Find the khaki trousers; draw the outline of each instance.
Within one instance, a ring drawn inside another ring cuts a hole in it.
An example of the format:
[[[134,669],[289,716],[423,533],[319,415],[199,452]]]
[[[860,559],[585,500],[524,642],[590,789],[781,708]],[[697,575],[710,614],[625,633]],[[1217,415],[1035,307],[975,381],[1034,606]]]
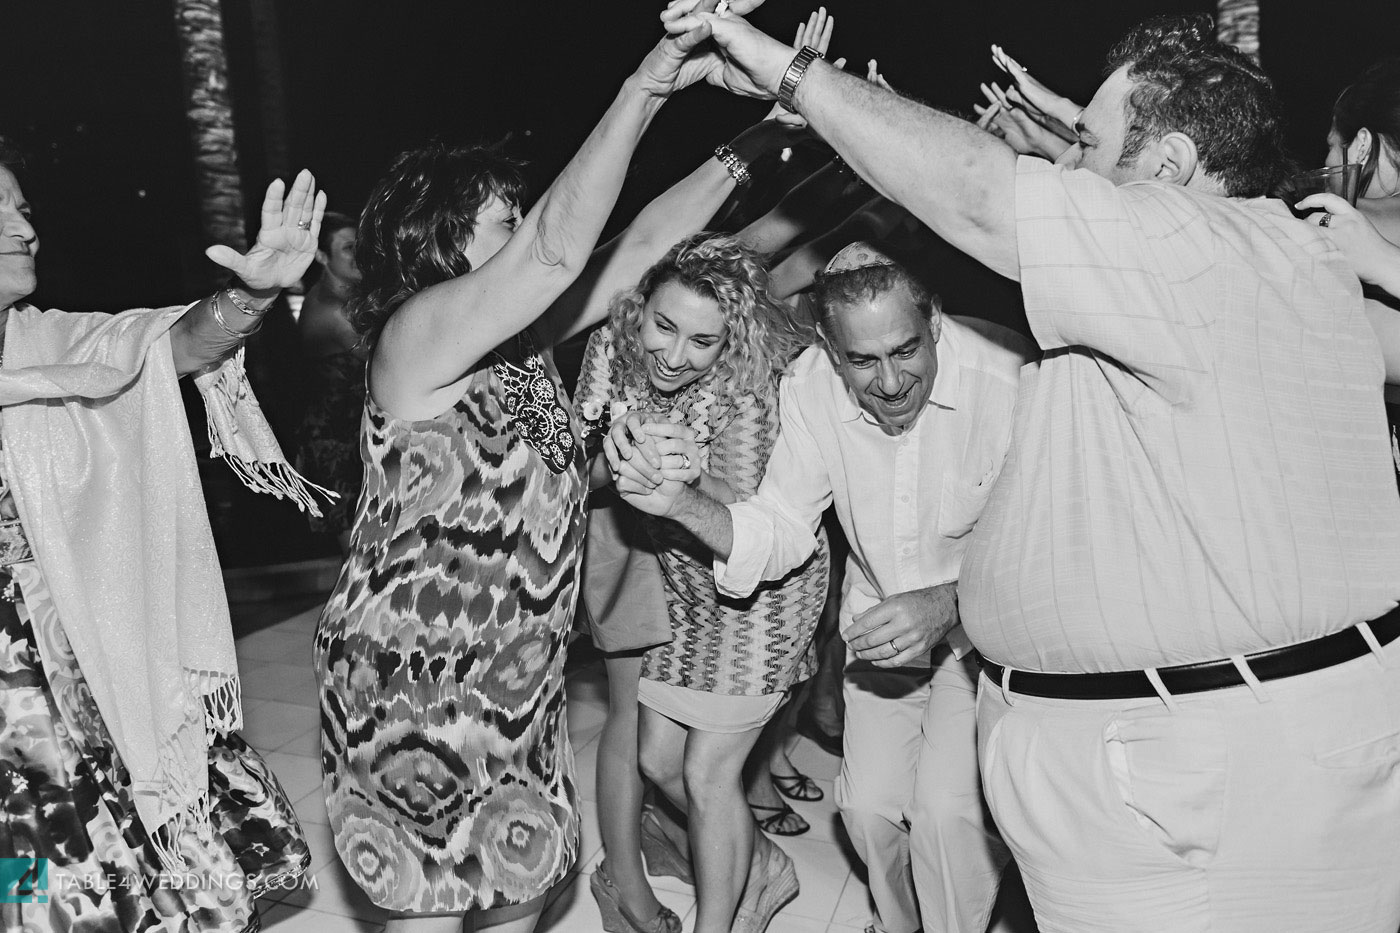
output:
[[[1010,695],[983,676],[979,707],[980,756],[989,803],[1019,865],[1041,933],[1394,933],[1400,925],[1400,641],[1383,650],[1328,669],[1262,683],[1257,694],[1246,686],[1164,699],[1073,701]]]
[[[929,932],[985,933],[1002,872],[1010,857],[991,821],[983,799],[976,757],[976,666],[970,656],[959,662],[945,644],[934,651],[933,671],[912,669],[886,671],[848,657],[843,691],[846,705],[843,766],[835,786],[835,798],[853,845],[866,866],[880,933],[913,933],[921,927]]]

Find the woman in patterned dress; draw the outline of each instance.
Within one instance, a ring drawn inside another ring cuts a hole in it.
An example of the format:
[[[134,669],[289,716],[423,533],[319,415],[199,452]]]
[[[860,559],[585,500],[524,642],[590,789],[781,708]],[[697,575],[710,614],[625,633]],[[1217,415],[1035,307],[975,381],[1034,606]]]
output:
[[[687,59],[698,38],[663,39],[627,81],[593,133],[533,208],[522,217],[517,169],[492,150],[432,146],[402,155],[373,194],[362,218],[356,257],[362,276],[350,319],[372,347],[361,444],[366,475],[343,572],[317,627],[315,660],[321,681],[324,785],[336,848],[354,880],[380,905],[396,913],[390,931],[458,930],[463,920],[512,932],[532,929],[548,888],[567,874],[577,856],[577,798],[563,712],[563,661],[575,604],[586,491],[575,417],[552,361],[552,346],[597,321],[560,298],[579,278],[616,198],[634,147],[652,117],[670,93],[701,76],[708,64]]]
[[[312,370],[305,412],[300,425],[298,467],[309,479],[336,492],[340,498],[325,507],[323,516],[309,516],[311,531],[335,536],[343,554],[348,549],[350,520],[360,491],[363,468],[359,456],[358,429],[365,402],[365,351],[345,312],[347,301],[360,276],[354,261],[357,217],[327,211],[318,241],[315,261],[321,271],[306,293],[297,320],[303,358]]]
[[[305,172],[284,200],[280,180],[269,189],[256,246],[245,255],[217,246],[209,257],[240,274],[233,287],[188,306],[117,314],[40,311],[23,301],[34,289],[38,239],[4,144],[0,139],[0,529],[0,858],[46,865],[45,883],[26,898],[10,887],[0,908],[2,933],[155,933],[227,933],[260,929],[255,896],[293,882],[309,866],[310,854],[289,800],[261,758],[231,731],[240,718],[236,663],[228,611],[176,376],[217,367],[247,389],[237,351],[282,287],[296,282],[310,261],[324,201]],[[239,470],[268,480],[260,463],[245,459]]]
[[[672,641],[648,651],[641,663],[640,763],[645,774],[687,815],[697,892],[697,933],[760,932],[778,909],[798,893],[791,860],[757,829],[744,794],[742,768],[751,748],[794,682],[811,674],[811,638],[825,600],[830,558],[824,535],[812,560],[785,579],[762,587],[749,599],[734,600],[717,593],[709,553],[673,521],[642,516],[661,562]],[[760,257],[732,236],[702,234],[685,239],[614,302],[609,324],[591,337],[576,395],[585,402],[621,402],[632,414],[614,422],[606,445],[615,464],[619,450],[698,486],[721,502],[737,501],[755,493],[777,434],[777,381],[806,339],[767,295],[767,275]]]

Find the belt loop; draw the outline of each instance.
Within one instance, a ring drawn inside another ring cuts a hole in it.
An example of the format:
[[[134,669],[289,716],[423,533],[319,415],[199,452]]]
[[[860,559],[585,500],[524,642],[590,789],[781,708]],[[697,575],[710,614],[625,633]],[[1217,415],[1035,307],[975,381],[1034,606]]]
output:
[[[1003,666],[1000,686],[1004,702],[1009,706],[1014,705],[1009,685],[1009,681],[1012,670],[1009,666]]]
[[[1243,655],[1234,655],[1229,658],[1251,691],[1258,702],[1268,702],[1271,698]]]
[[[1355,626],[1365,641],[1379,664],[1383,668],[1388,667],[1383,650],[1368,621],[1362,621]]]
[[[1167,690],[1156,668],[1146,668],[1144,672],[1152,686],[1169,710],[1173,712],[1178,711],[1179,707],[1171,693]]]

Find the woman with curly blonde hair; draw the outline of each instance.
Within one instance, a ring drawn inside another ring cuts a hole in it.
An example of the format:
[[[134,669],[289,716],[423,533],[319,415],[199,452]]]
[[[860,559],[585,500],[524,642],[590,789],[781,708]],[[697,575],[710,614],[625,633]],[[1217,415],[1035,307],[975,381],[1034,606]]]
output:
[[[825,539],[807,565],[742,601],[719,595],[708,555],[677,523],[638,514],[659,560],[664,598],[663,642],[645,650],[608,654],[608,676],[638,682],[640,769],[687,815],[698,906],[696,933],[761,932],[774,912],[798,893],[791,860],[757,830],[744,795],[741,771],[751,748],[780,705],[789,686],[812,673],[811,640],[826,594],[829,559]],[[754,494],[778,431],[778,380],[790,360],[811,340],[768,295],[768,277],[760,256],[731,236],[700,234],[681,241],[632,288],[614,297],[608,324],[590,337],[577,394],[587,412],[629,412],[613,419],[609,442],[626,444],[645,435],[655,441],[646,445],[667,468],[688,470],[689,480],[723,503]],[[621,899],[606,861],[595,871],[594,889],[600,901]],[[607,462],[600,456],[594,464],[594,483],[606,483]],[[643,826],[644,842],[662,846],[654,827]]]

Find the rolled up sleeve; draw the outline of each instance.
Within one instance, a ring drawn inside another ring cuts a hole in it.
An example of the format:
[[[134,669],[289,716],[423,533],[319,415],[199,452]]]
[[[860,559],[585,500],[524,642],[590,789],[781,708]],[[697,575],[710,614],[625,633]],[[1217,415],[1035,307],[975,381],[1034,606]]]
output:
[[[780,579],[807,560],[816,548],[816,532],[823,512],[831,502],[832,494],[830,479],[821,452],[803,416],[801,399],[786,378],[780,391],[779,414],[780,430],[757,493],[750,499],[727,506],[733,522],[733,542],[728,560],[715,559],[713,567],[717,588],[727,596],[745,597],[763,581]]]

